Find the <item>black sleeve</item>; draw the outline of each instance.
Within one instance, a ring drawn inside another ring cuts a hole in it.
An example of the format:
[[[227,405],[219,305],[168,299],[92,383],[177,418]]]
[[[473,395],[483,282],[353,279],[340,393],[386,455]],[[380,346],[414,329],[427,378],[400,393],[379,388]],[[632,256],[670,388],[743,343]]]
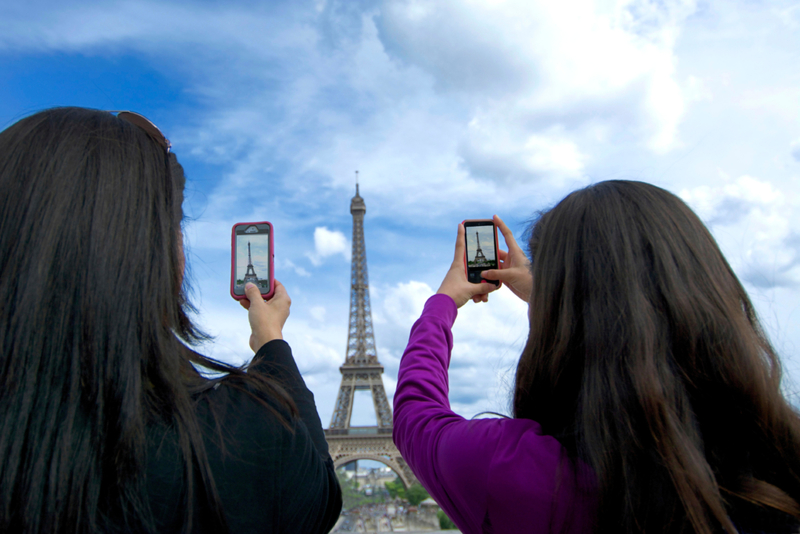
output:
[[[284,340],[274,340],[267,343],[259,349],[249,367],[273,378],[288,392],[295,402],[298,409],[300,419],[306,427],[316,449],[323,458],[330,458],[328,446],[317,410],[313,394],[307,387],[300,373],[292,354],[290,346]]]

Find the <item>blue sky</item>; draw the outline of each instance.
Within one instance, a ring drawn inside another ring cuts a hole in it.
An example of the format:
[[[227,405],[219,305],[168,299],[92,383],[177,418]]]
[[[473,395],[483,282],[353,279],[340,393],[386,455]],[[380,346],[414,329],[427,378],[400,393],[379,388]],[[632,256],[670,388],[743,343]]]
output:
[[[188,176],[186,200],[188,259],[201,324],[218,339],[205,352],[238,363],[249,357],[247,315],[229,295],[230,229],[235,222],[268,220],[274,224],[276,277],[286,285],[294,304],[284,333],[315,396],[324,426],[330,419],[346,350],[352,220],[348,209],[357,169],[367,209],[365,227],[376,341],[389,395],[393,395],[398,364],[411,325],[449,266],[458,221],[500,214],[519,237],[531,216],[574,189],[605,178],[640,179],[667,188],[687,200],[709,226],[750,293],[792,380],[800,379],[798,306],[800,291],[800,8],[798,0],[752,1],[728,0],[576,0],[560,2],[521,0],[385,0],[301,0],[289,2],[92,1],[3,3],[0,11],[0,127],[38,110],[59,105],[135,110],[152,119],[168,136]],[[482,306],[467,304],[458,317],[450,384],[454,409],[468,417],[483,410],[507,411],[515,363],[526,335],[526,307],[503,289]]]

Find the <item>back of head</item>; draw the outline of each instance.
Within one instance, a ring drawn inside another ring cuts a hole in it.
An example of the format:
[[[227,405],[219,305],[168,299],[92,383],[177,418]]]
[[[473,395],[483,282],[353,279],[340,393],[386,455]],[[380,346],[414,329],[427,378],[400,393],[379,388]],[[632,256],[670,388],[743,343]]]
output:
[[[78,108],[50,109],[22,120],[0,133],[0,367],[3,383],[0,389],[0,530],[50,531],[100,529],[98,507],[108,516],[120,513],[134,527],[146,519],[126,516],[147,506],[140,501],[140,464],[147,414],[165,410],[164,417],[169,420],[173,411],[187,410],[189,400],[177,382],[189,361],[179,356],[180,345],[173,332],[191,339],[195,333],[182,309],[180,230],[183,177],[178,162],[145,131],[109,113]]]
[[[761,328],[746,293],[703,223],[680,199],[665,190],[640,182],[608,181],[572,193],[539,219],[531,230],[533,289],[530,301],[530,335],[518,366],[514,402],[515,416],[540,421],[545,432],[559,438],[573,456],[589,463],[596,474],[600,500],[599,527],[621,532],[711,532],[732,527],[739,511],[750,506],[767,506],[797,515],[800,496],[800,429],[797,416],[780,392],[780,363]]]

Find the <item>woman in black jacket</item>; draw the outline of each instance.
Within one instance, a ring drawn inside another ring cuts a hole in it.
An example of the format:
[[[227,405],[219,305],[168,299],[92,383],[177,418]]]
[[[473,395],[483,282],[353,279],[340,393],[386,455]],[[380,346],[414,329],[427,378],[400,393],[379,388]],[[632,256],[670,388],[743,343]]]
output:
[[[1,532],[328,532],[340,513],[341,494],[313,400],[280,333],[289,313],[290,299],[278,281],[274,298],[265,303],[254,286],[247,289],[252,348],[257,353],[247,372],[210,360],[186,347],[205,339],[188,318],[181,228],[184,176],[165,136],[141,115],[60,107],[27,117],[0,133],[0,364],[4,373],[0,393],[0,528]],[[196,371],[194,363],[228,375],[210,382]]]

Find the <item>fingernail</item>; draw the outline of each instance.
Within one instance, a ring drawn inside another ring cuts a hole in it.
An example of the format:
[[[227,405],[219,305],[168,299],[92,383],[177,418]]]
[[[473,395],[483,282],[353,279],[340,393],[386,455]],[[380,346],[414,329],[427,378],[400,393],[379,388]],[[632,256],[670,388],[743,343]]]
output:
[[[245,289],[248,289],[250,287],[255,287],[255,284],[251,283],[253,282],[249,282],[245,285]]]

